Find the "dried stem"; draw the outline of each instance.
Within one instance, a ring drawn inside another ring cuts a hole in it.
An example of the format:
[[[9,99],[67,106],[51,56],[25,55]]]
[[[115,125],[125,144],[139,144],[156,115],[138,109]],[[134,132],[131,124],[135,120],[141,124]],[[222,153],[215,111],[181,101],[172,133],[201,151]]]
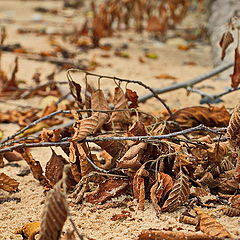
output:
[[[152,94],[152,93],[144,95],[139,98],[139,102],[143,102],[142,103],[153,97],[157,94],[160,94],[172,91],[183,88],[187,89],[188,87],[192,87],[192,86],[205,80],[222,72],[228,69],[233,66],[233,62],[223,65],[219,66],[210,71],[209,72],[192,79],[185,82],[174,84],[173,85],[162,88],[151,89],[154,91],[155,95]]]
[[[94,76],[99,78],[96,79],[102,79],[102,78],[106,79],[110,79],[114,81],[117,81],[131,83],[137,84],[143,87],[151,92],[152,96],[159,100],[162,104],[167,110],[170,116],[172,116],[172,113],[170,109],[166,103],[159,97],[151,87],[145,84],[141,81],[135,80],[123,79],[121,78],[104,75],[100,75],[98,74],[92,73],[78,69],[69,69],[67,72],[67,76],[71,79],[70,71],[71,72],[82,72],[86,74],[86,78],[89,74],[89,76]]]
[[[153,140],[170,139],[175,136],[187,134],[196,131],[204,131],[213,133],[217,134],[221,134],[226,131],[226,128],[218,128],[212,129],[201,124],[201,125],[176,132],[170,133],[165,135],[147,136],[140,136],[120,137],[88,137],[78,142],[87,142],[108,141],[123,141],[127,140],[138,141],[143,141],[148,142]],[[0,153],[11,151],[21,148],[39,147],[60,146],[67,146],[71,143],[68,141],[61,141],[59,142],[50,142],[30,143],[23,143],[19,144],[6,148],[0,149]]]
[[[62,114],[69,114],[72,112],[69,110],[59,110],[57,111],[52,113],[46,116],[40,118],[31,123],[10,136],[9,136],[1,141],[0,147],[5,145],[3,145],[3,144],[19,135],[23,133],[27,130],[33,127],[39,123],[45,120],[47,120],[57,115]],[[86,109],[84,110],[77,110],[77,112],[85,113],[92,112],[108,113],[115,112],[123,112],[127,111],[134,112],[139,111],[135,109],[124,109],[106,110],[98,110],[90,109]],[[141,111],[140,113],[145,114],[145,113]],[[147,112],[146,114],[148,115]]]

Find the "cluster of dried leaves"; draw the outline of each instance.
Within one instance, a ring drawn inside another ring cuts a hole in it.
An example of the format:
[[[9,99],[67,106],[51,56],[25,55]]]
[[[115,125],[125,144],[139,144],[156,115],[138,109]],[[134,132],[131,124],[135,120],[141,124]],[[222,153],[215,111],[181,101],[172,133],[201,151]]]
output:
[[[136,92],[128,88],[124,89],[118,84],[113,93],[106,96],[100,88],[96,90],[86,82],[85,87],[85,96],[82,95],[82,86],[76,82],[68,74],[70,89],[76,103],[79,107],[78,111],[70,110],[75,121],[74,125],[68,128],[52,130],[44,129],[35,141],[39,146],[44,143],[59,144],[67,155],[68,160],[52,151],[52,155],[43,172],[40,162],[34,159],[29,148],[16,148],[16,152],[6,152],[1,156],[9,159],[17,154],[27,162],[34,176],[46,190],[54,188],[55,193],[48,194],[54,199],[48,199],[46,205],[58,212],[63,207],[60,187],[54,187],[62,178],[63,169],[65,165],[70,165],[70,170],[65,180],[66,187],[77,204],[86,202],[94,204],[106,204],[108,200],[123,194],[129,194],[138,201],[138,208],[143,211],[146,199],[151,201],[158,215],[164,212],[172,212],[185,205],[189,211],[194,208],[199,219],[191,215],[185,214],[181,218],[183,222],[197,225],[204,234],[200,236],[191,234],[195,237],[190,239],[209,239],[213,237],[230,237],[229,233],[218,223],[208,215],[195,206],[214,208],[224,204],[223,213],[229,216],[240,216],[239,195],[235,195],[239,188],[240,173],[239,166],[239,124],[240,118],[238,105],[231,117],[227,110],[223,107],[191,107],[178,110],[170,116],[164,110],[156,116],[147,113],[138,111],[138,97]],[[44,239],[59,239],[62,227],[66,219],[62,214],[54,215],[58,222],[61,218],[61,224],[55,227],[51,223],[53,216],[50,209],[45,211],[42,224],[41,230],[56,235]],[[139,239],[149,239],[149,235],[154,236],[163,236],[168,235],[169,239],[179,239],[189,236],[171,232],[166,232],[150,230],[139,235]],[[204,128],[184,134],[184,129],[190,129],[202,124],[208,127],[223,127],[227,127],[227,138],[220,142],[222,131],[218,130],[211,130],[209,136],[202,131]],[[16,191],[19,183],[5,174],[1,174],[0,181],[0,188],[7,191]],[[177,131],[184,137],[175,138],[170,136]],[[86,116],[81,113],[81,109],[92,109]],[[123,214],[115,219],[126,218],[127,214]],[[164,139],[155,139],[166,134]],[[67,138],[69,142],[62,142]],[[61,207],[58,211],[58,203]],[[94,146],[88,143],[93,142]],[[23,228],[19,232],[23,233]]]

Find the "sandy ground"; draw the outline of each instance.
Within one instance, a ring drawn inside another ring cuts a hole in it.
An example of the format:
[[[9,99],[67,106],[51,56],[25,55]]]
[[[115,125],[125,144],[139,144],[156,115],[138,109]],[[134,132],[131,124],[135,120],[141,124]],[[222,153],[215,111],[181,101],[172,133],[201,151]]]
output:
[[[195,47],[187,51],[181,51],[175,46],[158,42],[149,38],[148,34],[137,35],[133,32],[120,32],[110,38],[103,39],[101,43],[109,43],[113,44],[113,50],[106,52],[100,49],[92,50],[88,52],[79,52],[79,58],[94,59],[99,65],[95,71],[97,73],[132,79],[140,80],[152,87],[160,88],[178,82],[189,80],[212,69],[210,46],[205,43],[197,43]],[[157,218],[151,203],[146,203],[146,211],[137,211],[137,203],[132,202],[134,212],[126,208],[132,215],[127,220],[112,221],[111,217],[117,213],[121,213],[122,208],[92,211],[93,206],[71,204],[70,208],[73,218],[77,225],[79,232],[94,239],[135,239],[142,229],[155,228],[160,229],[172,227],[173,231],[181,229],[195,231],[195,227],[177,222],[179,217],[184,208],[171,214],[165,213]],[[0,1],[0,24],[6,26],[8,35],[6,43],[21,43],[24,47],[36,51],[51,49],[46,36],[37,36],[33,34],[20,35],[15,31],[20,27],[43,27],[65,29],[70,28],[72,23],[82,22],[82,12],[71,18],[63,16],[42,15],[33,11],[34,7],[41,6],[51,8],[61,7],[61,1]],[[20,227],[28,222],[40,220],[44,199],[43,189],[31,174],[24,177],[17,176],[20,167],[27,165],[24,161],[19,161],[17,166],[7,164],[0,171],[6,173],[20,182],[18,193],[9,194],[0,190],[0,197],[21,197],[21,203],[12,202],[0,204],[0,239],[14,239],[19,240],[23,238],[13,233],[15,229]],[[32,75],[38,69],[44,77],[55,69],[54,64],[32,61],[20,58],[18,78],[30,82]],[[199,105],[200,96],[193,93],[187,96],[186,90],[182,89],[161,95],[171,108],[179,108],[190,106]],[[221,92],[230,85],[230,79],[218,82],[216,76],[196,86],[205,87],[204,91],[215,93]],[[217,213],[213,213],[226,227],[234,237],[240,237],[240,233],[237,226],[240,226],[240,218],[230,218]],[[51,154],[50,149],[32,149],[33,156],[44,166],[49,159]],[[1,66],[8,74],[13,65],[14,54],[10,53],[2,53]],[[162,105],[152,98],[144,104],[140,104],[140,108],[150,111],[157,111],[163,109]],[[224,97],[224,104],[231,109],[240,100],[239,93],[233,93]],[[114,56],[114,49],[126,43],[128,48],[129,59]],[[5,136],[15,132],[19,127],[14,124],[0,124]],[[35,97],[29,101],[19,100],[14,102],[23,105],[40,106],[42,99]],[[147,48],[158,55],[158,59],[144,58],[144,50]],[[113,91],[115,84],[104,79],[101,84],[102,88]],[[175,80],[158,79],[154,77],[161,74],[169,74],[177,78]],[[132,85],[131,88],[137,91],[140,96],[147,93],[145,89]],[[0,103],[1,110],[13,109],[16,107],[7,103]],[[66,80],[65,72],[56,73],[56,80]],[[194,26],[198,22],[195,15],[195,21],[186,21],[185,26]],[[40,18],[45,21],[42,23],[31,21],[35,18]],[[68,221],[63,230],[72,229]],[[100,55],[108,53],[111,58],[104,58]],[[139,63],[139,57],[143,58],[146,63]],[[74,78],[81,80],[81,75],[75,75]],[[197,65],[189,65],[185,62],[193,62]],[[70,9],[65,15],[72,15]],[[63,86],[61,90],[66,91],[67,86]],[[55,149],[59,153],[64,154],[60,149]],[[113,201],[122,201],[122,197]]]

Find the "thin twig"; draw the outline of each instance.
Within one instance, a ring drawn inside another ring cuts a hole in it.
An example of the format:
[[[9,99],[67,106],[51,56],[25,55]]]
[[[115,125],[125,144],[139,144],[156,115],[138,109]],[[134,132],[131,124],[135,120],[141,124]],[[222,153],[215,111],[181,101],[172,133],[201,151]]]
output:
[[[204,131],[213,133],[217,134],[221,134],[226,131],[226,128],[218,128],[212,129],[201,124],[201,125],[176,132],[170,133],[165,135],[147,136],[138,136],[118,137],[88,137],[78,142],[90,142],[111,141],[123,141],[127,140],[138,141],[142,141],[146,142],[154,140],[169,139],[176,136],[190,133],[196,131]],[[23,143],[6,148],[0,149],[0,153],[11,151],[21,148],[39,147],[60,146],[67,146],[71,143],[68,141],[62,141],[58,142],[50,142],[30,143]]]
[[[190,80],[180,83],[175,84],[162,88],[151,89],[154,91],[155,95],[151,93],[139,97],[139,102],[141,102],[143,103],[149,99],[153,97],[157,94],[160,94],[176,90],[177,89],[192,87],[192,86],[205,80],[222,72],[228,69],[233,66],[233,62],[223,65],[219,66],[208,72]]]
[[[136,80],[123,79],[118,77],[114,77],[105,75],[101,75],[93,73],[88,72],[80,69],[68,69],[67,74],[67,75],[71,80],[72,78],[69,72],[82,72],[86,74],[86,76],[94,76],[99,78],[102,79],[102,78],[106,79],[110,79],[116,81],[131,83],[137,84],[143,87],[151,92],[152,96],[159,100],[162,104],[167,110],[170,116],[172,116],[172,113],[169,107],[155,92],[151,87],[143,83],[142,81]]]
[[[47,120],[59,114],[69,114],[72,112],[69,110],[59,110],[50,114],[40,118],[31,123],[25,127],[21,129],[15,133],[2,140],[0,144],[0,148],[2,146],[1,144],[2,144],[10,140],[23,133],[27,130],[33,127],[39,123],[45,120]],[[119,112],[123,112],[127,111],[134,112],[139,111],[135,109],[124,109],[102,110],[86,109],[84,110],[77,110],[77,112],[86,113],[91,112],[89,113],[95,112],[106,113]],[[144,112],[139,112],[142,113],[144,114]]]

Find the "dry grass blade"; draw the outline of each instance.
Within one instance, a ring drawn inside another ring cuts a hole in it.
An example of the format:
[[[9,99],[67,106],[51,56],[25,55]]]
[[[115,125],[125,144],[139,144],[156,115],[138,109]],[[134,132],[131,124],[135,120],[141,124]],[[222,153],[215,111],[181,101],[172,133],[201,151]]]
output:
[[[10,177],[4,173],[0,173],[0,189],[10,192],[16,191],[18,189],[19,183],[20,182],[18,182],[14,179]]]
[[[209,215],[203,211],[199,208],[196,208],[194,209],[198,216],[199,222],[199,227],[201,231],[212,237],[227,238],[231,238],[231,236],[229,232],[225,230],[225,228],[213,218]]]
[[[67,218],[68,214],[68,208],[65,195],[61,190],[60,185],[60,181],[48,194],[46,199],[45,204],[43,211],[41,225],[40,236],[39,240],[58,240],[60,237],[63,226]]]
[[[168,198],[164,204],[161,210],[170,212],[174,211],[180,206],[187,201],[190,193],[188,178],[186,175],[181,172],[179,172],[179,173],[176,178],[178,178],[177,179],[174,184],[173,188]]]

